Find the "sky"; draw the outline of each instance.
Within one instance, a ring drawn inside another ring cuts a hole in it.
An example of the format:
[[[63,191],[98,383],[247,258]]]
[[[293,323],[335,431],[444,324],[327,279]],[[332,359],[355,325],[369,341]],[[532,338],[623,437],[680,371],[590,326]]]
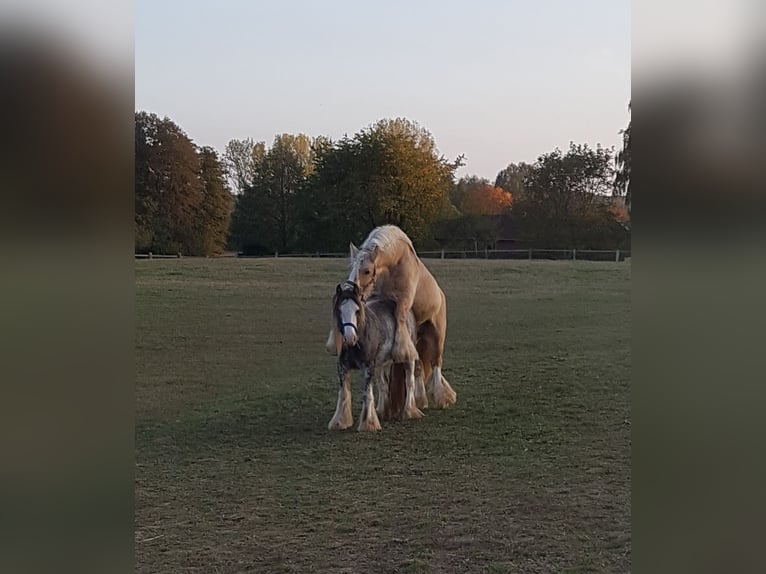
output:
[[[457,175],[473,174],[493,180],[508,163],[529,162],[557,147],[565,149],[571,141],[619,148],[619,131],[628,125],[630,93],[630,2],[622,0],[489,0],[457,1],[243,0],[137,0],[135,6],[135,109],[170,117],[199,145],[210,145],[222,152],[228,140],[249,138],[270,143],[280,132],[337,138],[351,135],[383,118],[405,117],[430,130],[441,153],[450,160],[464,153],[466,164]]]

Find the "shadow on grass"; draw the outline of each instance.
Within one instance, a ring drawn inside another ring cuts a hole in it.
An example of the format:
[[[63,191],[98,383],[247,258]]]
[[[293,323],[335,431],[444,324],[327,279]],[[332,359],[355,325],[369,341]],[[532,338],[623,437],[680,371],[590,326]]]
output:
[[[205,450],[213,446],[236,445],[261,446],[265,447],[307,442],[326,438],[328,434],[326,426],[332,414],[325,402],[307,400],[304,389],[296,389],[255,398],[231,397],[221,402],[188,411],[183,417],[175,420],[159,420],[139,422],[136,426],[137,445],[150,448],[152,442],[172,437],[174,443],[185,450]]]

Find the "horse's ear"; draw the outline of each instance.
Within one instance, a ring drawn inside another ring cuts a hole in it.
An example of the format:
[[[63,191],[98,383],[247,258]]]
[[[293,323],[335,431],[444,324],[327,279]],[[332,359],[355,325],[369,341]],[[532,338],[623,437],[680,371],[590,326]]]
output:
[[[351,241],[350,246],[350,255],[351,261],[355,259],[359,251],[357,247]]]
[[[336,286],[336,297],[340,295],[341,293],[341,285],[339,284],[337,285]]]

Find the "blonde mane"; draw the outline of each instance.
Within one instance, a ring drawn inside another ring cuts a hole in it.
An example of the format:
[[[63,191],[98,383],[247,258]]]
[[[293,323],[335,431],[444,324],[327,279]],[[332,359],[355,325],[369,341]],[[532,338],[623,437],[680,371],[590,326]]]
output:
[[[404,241],[409,247],[414,248],[410,239],[401,229],[393,225],[385,225],[376,228],[371,232],[359,249],[371,252],[376,246],[379,251],[385,254],[389,253],[392,247],[399,241]]]

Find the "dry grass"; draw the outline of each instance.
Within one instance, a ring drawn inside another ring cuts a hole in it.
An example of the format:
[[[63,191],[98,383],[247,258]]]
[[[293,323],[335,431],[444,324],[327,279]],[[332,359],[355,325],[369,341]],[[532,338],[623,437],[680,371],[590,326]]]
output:
[[[495,572],[625,572],[630,570],[630,266],[624,263],[493,261],[426,261],[447,294],[450,320],[444,373],[458,393],[458,404],[446,411],[428,410],[422,420],[386,424],[377,435],[325,431],[335,405],[334,359],[324,354],[330,298],[346,267],[341,260],[198,260],[137,261],[136,559],[138,572]],[[354,417],[358,416],[360,395],[357,376],[354,388]]]

